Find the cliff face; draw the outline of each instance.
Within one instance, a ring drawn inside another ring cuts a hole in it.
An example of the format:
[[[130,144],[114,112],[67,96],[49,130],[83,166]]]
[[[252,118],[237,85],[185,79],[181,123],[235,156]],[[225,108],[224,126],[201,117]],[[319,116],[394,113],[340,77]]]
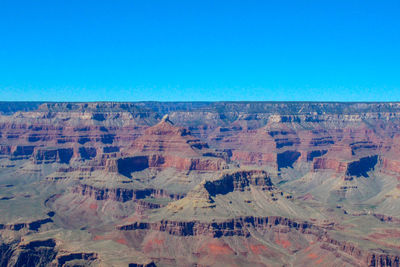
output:
[[[153,188],[138,190],[122,188],[97,188],[93,186],[81,184],[72,190],[72,191],[79,194],[83,196],[88,196],[97,200],[111,200],[121,202],[125,202],[133,200],[138,200],[143,199],[147,197],[158,198],[171,198],[172,200],[176,200],[182,198],[183,196],[178,194],[168,193],[161,189],[153,189]]]
[[[355,104],[335,103],[203,103],[196,105],[188,103],[32,103],[24,107],[10,103],[2,103],[0,121],[0,154],[13,159],[31,158],[37,164],[56,162],[69,164],[69,160],[96,160],[106,154],[122,150],[130,154],[158,154],[169,155],[165,161],[164,165],[186,169],[192,167],[206,170],[208,164],[199,159],[182,162],[184,158],[200,156],[204,154],[217,155],[206,150],[211,146],[227,153],[221,157],[232,159],[246,165],[270,165],[279,170],[303,161],[311,161],[315,158],[323,158],[324,162],[345,161],[375,155],[388,154],[387,162],[393,158],[392,138],[396,138],[400,109],[397,103]],[[220,163],[214,163],[211,169],[221,168]],[[157,124],[168,111],[169,117]],[[316,162],[317,168],[321,169],[323,164]],[[327,166],[329,170],[337,168]]]
[[[203,235],[210,236],[217,238],[223,236],[250,236],[249,228],[251,227],[260,229],[259,230],[271,228],[278,225],[301,231],[305,231],[308,229],[315,228],[313,225],[307,222],[296,222],[287,218],[277,217],[256,218],[252,217],[245,217],[241,218],[237,218],[223,222],[205,223],[194,221],[188,222],[162,221],[155,223],[138,222],[131,224],[118,227],[118,229],[123,231],[134,230],[148,230],[165,231],[172,235],[185,236]]]
[[[226,161],[222,159],[208,157],[196,158],[189,158],[178,156],[170,155],[151,154],[153,155],[145,155],[124,157],[116,159],[112,159],[107,162],[108,171],[121,173],[126,176],[130,177],[132,172],[142,171],[148,168],[167,168],[171,167],[175,168],[179,170],[207,170],[214,171],[221,170],[227,167]]]
[[[250,238],[255,231],[264,233],[269,232],[291,233],[295,232],[312,238],[320,243],[320,250],[333,252],[337,258],[345,257],[344,262],[346,262],[346,257],[353,257],[356,261],[349,261],[347,258],[347,264],[349,263],[353,265],[358,263],[362,266],[399,266],[399,255],[379,252],[371,252],[362,249],[353,243],[345,241],[339,241],[329,236],[329,230],[333,228],[333,225],[318,226],[306,221],[300,222],[289,219],[275,216],[261,218],[253,217],[241,217],[222,222],[204,223],[196,221],[186,221],[182,222],[170,221],[161,221],[156,223],[140,222],[136,222],[128,225],[118,226],[118,230],[123,231],[139,231],[144,232],[155,231],[164,232],[174,236],[199,236],[217,238],[238,236]],[[316,242],[312,240],[311,244]]]
[[[222,174],[219,178],[213,181],[209,181],[205,182],[204,187],[208,192],[211,196],[215,196],[219,194],[223,195],[235,191],[243,191],[247,189],[250,185],[257,186],[267,189],[274,187],[272,183],[266,172],[262,171],[253,171],[240,171],[230,172]]]
[[[120,103],[14,103],[0,102],[0,229],[0,266],[87,266],[101,264],[105,266],[158,266],[228,265],[309,266],[399,266],[400,247],[397,241],[400,236],[400,103],[310,103],[228,102],[164,103],[154,102]]]
[[[24,244],[20,244],[16,247],[15,244],[3,245],[3,249],[5,249],[9,255],[1,259],[0,263],[4,266],[68,266],[75,263],[79,260],[81,264],[89,266],[95,262],[97,258],[96,253],[67,253],[58,251],[57,245],[55,239],[49,239],[45,240],[41,240],[29,242]]]

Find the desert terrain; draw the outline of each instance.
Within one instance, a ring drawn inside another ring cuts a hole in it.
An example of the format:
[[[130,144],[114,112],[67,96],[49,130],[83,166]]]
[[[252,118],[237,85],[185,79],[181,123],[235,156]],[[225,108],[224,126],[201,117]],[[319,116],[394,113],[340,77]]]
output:
[[[400,266],[400,103],[236,102],[96,102],[84,103],[0,102],[0,266],[325,266]]]

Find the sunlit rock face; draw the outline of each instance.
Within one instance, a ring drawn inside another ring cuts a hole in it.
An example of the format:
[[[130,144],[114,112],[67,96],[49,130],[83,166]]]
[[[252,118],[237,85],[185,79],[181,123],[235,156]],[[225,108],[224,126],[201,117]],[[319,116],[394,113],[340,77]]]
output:
[[[400,103],[298,103],[230,102],[162,103],[158,102],[128,103],[10,103],[0,103],[0,266],[285,266],[399,266],[400,243]]]

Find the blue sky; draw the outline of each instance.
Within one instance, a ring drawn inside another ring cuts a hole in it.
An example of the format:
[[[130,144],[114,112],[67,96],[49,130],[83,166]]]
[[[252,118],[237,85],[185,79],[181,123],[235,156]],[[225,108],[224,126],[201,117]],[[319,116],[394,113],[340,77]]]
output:
[[[222,101],[256,100],[275,101],[400,101],[400,1],[371,0],[328,0],[224,1],[192,0],[172,1],[166,0],[154,1],[50,0],[0,0],[0,100],[77,101]]]

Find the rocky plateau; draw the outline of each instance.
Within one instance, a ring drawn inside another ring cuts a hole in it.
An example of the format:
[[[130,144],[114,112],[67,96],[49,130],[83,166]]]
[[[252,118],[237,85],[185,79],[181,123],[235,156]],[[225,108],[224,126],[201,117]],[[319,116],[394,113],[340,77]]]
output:
[[[137,102],[133,103],[103,102],[77,103],[0,102],[0,266],[317,266],[400,266],[400,103],[235,102]]]

